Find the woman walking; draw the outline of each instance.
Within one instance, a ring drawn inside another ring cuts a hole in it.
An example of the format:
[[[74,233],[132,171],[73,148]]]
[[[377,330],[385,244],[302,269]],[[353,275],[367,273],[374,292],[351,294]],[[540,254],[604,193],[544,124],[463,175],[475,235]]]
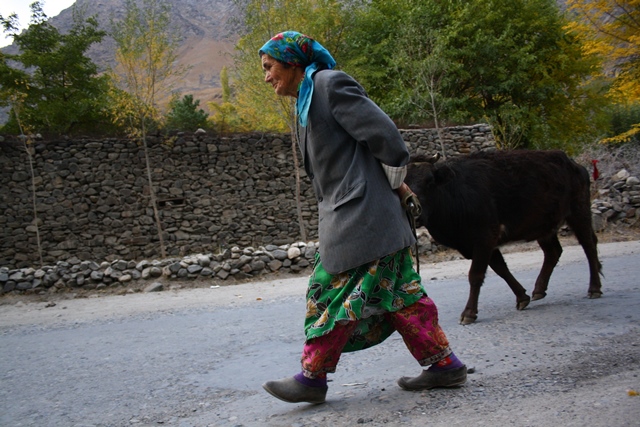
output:
[[[316,195],[319,215],[319,249],[307,290],[307,312],[304,326],[306,338],[301,358],[302,370],[295,376],[265,383],[263,387],[272,395],[286,402],[323,403],[327,392],[327,373],[334,373],[342,352],[362,350],[382,342],[395,331],[399,332],[410,352],[424,369],[419,376],[399,378],[398,385],[405,390],[423,390],[439,387],[459,386],[466,381],[467,368],[451,351],[445,334],[439,325],[436,305],[427,295],[414,268],[410,247],[415,241],[406,213],[409,199],[417,205],[417,199],[403,182],[409,157],[408,149],[394,123],[366,94],[363,88],[346,73],[334,70],[335,60],[320,43],[298,32],[286,31],[273,37],[259,50],[266,83],[271,84],[278,95],[296,97],[297,129],[305,169]]]

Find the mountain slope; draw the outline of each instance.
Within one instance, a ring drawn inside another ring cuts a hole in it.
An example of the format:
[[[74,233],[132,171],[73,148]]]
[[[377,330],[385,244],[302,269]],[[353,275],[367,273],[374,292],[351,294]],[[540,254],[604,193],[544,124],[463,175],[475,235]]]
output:
[[[232,64],[231,56],[241,28],[237,22],[238,12],[232,0],[168,0],[171,5],[171,21],[181,40],[178,51],[177,64],[191,67],[185,76],[173,83],[174,90],[183,94],[192,94],[196,100],[200,100],[202,109],[208,110],[206,103],[221,99],[221,89],[219,75],[223,66]],[[74,6],[86,17],[95,15],[101,28],[109,33],[111,29],[111,20],[119,21],[125,14],[125,0],[77,0],[73,6],[62,11],[59,15],[50,18],[50,23],[64,33],[68,32],[72,27]],[[108,35],[99,45],[93,45],[87,54],[103,71],[115,64],[115,41]],[[1,50],[8,53],[16,53],[17,49],[14,44]],[[168,102],[169,96],[165,95],[160,102]]]

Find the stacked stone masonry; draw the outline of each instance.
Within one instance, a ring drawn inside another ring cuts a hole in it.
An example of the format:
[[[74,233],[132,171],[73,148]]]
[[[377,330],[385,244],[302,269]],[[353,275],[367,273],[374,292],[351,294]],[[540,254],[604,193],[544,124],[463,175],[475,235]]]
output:
[[[167,254],[162,260],[146,172],[144,150],[137,142],[124,139],[35,140],[27,149],[23,140],[7,137],[0,139],[0,231],[0,292],[50,292],[67,288],[95,289],[110,286],[125,286],[155,278],[182,279],[202,278],[220,280],[248,278],[270,272],[300,272],[311,264],[317,250],[317,209],[315,196],[300,166],[300,211],[306,236],[301,235],[295,192],[296,180],[290,135],[264,134],[245,134],[226,137],[212,136],[200,131],[168,137],[150,137],[147,144]],[[447,127],[443,143],[448,157],[496,148],[488,125]],[[441,150],[435,129],[401,130],[410,152],[432,154]],[[437,249],[427,234],[419,237],[421,253]],[[610,215],[594,204],[594,209],[609,220],[621,214]],[[37,233],[40,238],[44,266],[40,265]],[[38,226],[33,216],[34,183]],[[638,189],[634,186],[629,200],[636,202]]]
[[[37,228],[33,212],[33,197],[30,164],[23,141],[7,137],[0,144],[0,228],[3,232],[0,247],[0,266],[19,268],[40,265],[36,232],[40,235],[44,263],[48,265],[75,257],[83,261],[137,260],[159,258],[161,254],[146,172],[144,150],[137,142],[125,139],[37,140],[30,144],[37,208]],[[262,134],[245,134],[222,138],[198,132],[170,137],[150,137],[148,141],[149,156],[168,257],[186,256],[196,253],[217,253],[232,247],[257,247],[270,244],[279,246],[302,240],[314,240],[317,236],[317,207],[313,191],[300,166],[301,214],[306,235],[302,237],[298,219],[295,190],[297,186],[290,135]],[[493,147],[491,132],[486,125],[448,129],[445,143],[450,155]],[[435,135],[431,130],[410,130],[403,133],[412,151],[436,152]]]
[[[603,180],[598,180],[593,184],[596,195],[592,202],[592,213],[593,223],[596,231],[600,231],[606,227],[607,223],[623,221],[636,221],[640,207],[640,180],[637,176],[632,176],[626,169],[622,169],[611,177],[607,177]]]

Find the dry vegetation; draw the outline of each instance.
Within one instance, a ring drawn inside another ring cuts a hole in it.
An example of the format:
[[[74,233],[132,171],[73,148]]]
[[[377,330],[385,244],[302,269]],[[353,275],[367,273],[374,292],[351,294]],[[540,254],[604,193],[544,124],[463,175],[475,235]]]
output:
[[[615,174],[622,169],[626,169],[633,176],[640,177],[640,144],[636,143],[634,144],[628,144],[620,146],[614,146],[594,145],[585,149],[580,155],[576,156],[576,161],[586,167],[588,171],[592,171],[592,160],[598,160],[597,167],[600,173],[600,181]]]

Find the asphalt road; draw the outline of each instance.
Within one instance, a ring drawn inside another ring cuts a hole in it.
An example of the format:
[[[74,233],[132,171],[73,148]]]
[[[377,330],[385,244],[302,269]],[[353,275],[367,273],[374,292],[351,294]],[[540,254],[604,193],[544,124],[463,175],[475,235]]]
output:
[[[632,394],[640,389],[640,241],[599,245],[604,268],[603,299],[587,299],[587,262],[579,247],[567,247],[552,277],[547,297],[520,311],[515,311],[515,299],[504,282],[490,272],[481,293],[478,323],[462,327],[457,321],[468,296],[467,261],[422,265],[422,274],[430,296],[438,303],[441,322],[455,352],[470,367],[476,368],[465,387],[409,393],[396,386],[397,378],[421,372],[397,334],[373,349],[343,355],[337,374],[331,375],[328,402],[321,405],[289,404],[276,400],[261,389],[262,382],[291,375],[299,371],[306,277],[221,287],[59,301],[53,306],[42,303],[16,303],[0,305],[0,426],[77,427],[100,426],[315,426],[391,425],[406,426],[640,426],[640,397]],[[505,257],[515,275],[531,293],[541,260],[540,251],[509,254]]]

